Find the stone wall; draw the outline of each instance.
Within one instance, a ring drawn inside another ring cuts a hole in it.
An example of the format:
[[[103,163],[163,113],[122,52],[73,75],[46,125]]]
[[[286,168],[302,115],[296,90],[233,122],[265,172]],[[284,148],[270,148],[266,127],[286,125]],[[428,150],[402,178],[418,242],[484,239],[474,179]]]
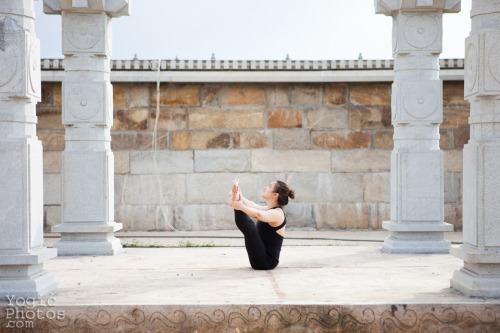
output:
[[[112,130],[112,147],[115,158],[115,221],[123,223],[124,230],[169,230],[168,222],[180,230],[234,229],[232,212],[225,203],[233,178],[239,177],[244,195],[258,202],[263,187],[272,180],[279,179],[286,181],[296,190],[296,198],[286,209],[289,225],[298,228],[325,229],[379,229],[383,220],[389,220],[390,202],[390,157],[392,148],[391,103],[391,83],[220,83],[165,83],[161,85],[160,114],[157,121],[156,154],[157,175],[153,160],[152,145],[156,116],[156,83],[114,83],[114,124]],[[469,137],[469,106],[463,97],[463,81],[444,81],[444,114],[440,143],[445,157],[445,221],[453,224],[457,230],[462,228],[462,150]],[[64,128],[61,123],[61,83],[43,82],[42,87],[42,102],[37,105],[38,135],[44,146],[44,178],[45,228],[61,223],[61,154],[64,149]]]

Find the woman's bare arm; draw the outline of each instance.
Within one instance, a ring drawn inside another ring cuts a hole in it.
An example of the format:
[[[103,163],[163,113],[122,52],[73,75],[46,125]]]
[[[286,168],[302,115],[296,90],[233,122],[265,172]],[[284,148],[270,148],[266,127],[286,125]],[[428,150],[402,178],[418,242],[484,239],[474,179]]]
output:
[[[263,206],[259,205],[254,202],[247,199],[242,196],[244,195],[241,195],[242,200],[244,205],[249,207],[252,208],[260,210],[267,210],[268,208],[267,206]]]
[[[278,224],[283,222],[284,218],[283,211],[275,209],[269,210],[263,210],[247,206],[241,201],[233,201],[229,204],[235,209],[240,210],[247,214],[247,215],[251,217],[270,224],[273,225]]]

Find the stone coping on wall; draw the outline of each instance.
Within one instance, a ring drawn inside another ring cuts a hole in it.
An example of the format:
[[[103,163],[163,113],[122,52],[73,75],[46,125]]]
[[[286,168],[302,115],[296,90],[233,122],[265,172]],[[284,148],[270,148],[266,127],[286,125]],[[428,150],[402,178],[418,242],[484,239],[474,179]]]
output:
[[[157,74],[158,64],[160,64],[160,82],[167,82],[375,82],[392,82],[394,61],[390,59],[380,60],[362,60],[237,60],[111,60],[111,81],[118,82],[157,82]],[[64,59],[41,59],[42,81],[47,82],[62,82],[64,74]],[[440,76],[442,80],[463,80],[464,59],[439,59],[439,65],[441,69]]]

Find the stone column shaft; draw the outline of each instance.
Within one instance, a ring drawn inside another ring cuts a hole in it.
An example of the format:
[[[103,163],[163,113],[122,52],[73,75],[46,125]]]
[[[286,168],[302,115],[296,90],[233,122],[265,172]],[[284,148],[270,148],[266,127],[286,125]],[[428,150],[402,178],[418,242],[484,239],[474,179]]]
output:
[[[448,253],[449,242],[444,239],[444,231],[452,231],[452,225],[444,222],[444,180],[443,155],[439,145],[439,125],[442,121],[442,82],[439,77],[438,59],[442,48],[442,16],[444,12],[457,12],[460,8],[460,0],[431,0],[399,1],[377,0],[375,12],[393,16],[393,35],[394,81],[392,88],[392,121],[394,128],[394,148],[391,155],[391,221],[383,221],[383,227],[392,233],[384,242],[383,251],[391,253]]]
[[[36,37],[34,29],[34,15],[33,0],[1,0],[0,5],[0,222],[0,300],[5,300],[9,297],[42,297],[56,290],[57,284],[52,274],[43,269],[43,262],[56,256],[58,250],[43,248],[43,161],[42,146],[36,135],[36,104],[41,98],[40,59],[39,41]]]
[[[114,232],[122,228],[121,223],[114,222],[114,162],[110,144],[111,140],[110,130],[113,118],[112,86],[110,80],[111,38],[111,16],[128,15],[128,0],[107,1],[103,0],[91,1],[84,0],[68,2],[45,0],[44,11],[49,14],[61,14],[63,29],[63,52],[65,56],[65,77],[63,83],[63,121],[66,131],[66,147],[63,153],[62,166],[63,189],[62,194],[62,224],[53,227],[52,231],[61,233],[61,240],[55,244],[61,255],[97,255],[114,254],[121,250],[120,241],[114,237]]]
[[[451,286],[469,296],[490,297],[500,297],[500,4],[485,0],[473,0],[471,12],[471,32],[465,43],[465,61],[464,96],[470,103],[470,122],[471,136],[463,151],[464,168],[463,173],[463,236],[464,244],[459,247],[451,247],[451,253],[464,261],[464,267],[455,272],[451,281]]]

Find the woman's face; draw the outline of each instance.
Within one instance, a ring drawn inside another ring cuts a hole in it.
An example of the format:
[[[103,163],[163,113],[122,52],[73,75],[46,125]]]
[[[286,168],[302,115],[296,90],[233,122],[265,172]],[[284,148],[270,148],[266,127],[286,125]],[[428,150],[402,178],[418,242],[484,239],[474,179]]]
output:
[[[275,193],[274,191],[276,184],[276,182],[273,182],[271,183],[265,187],[262,193],[262,197],[265,199],[268,198],[272,198],[273,194]]]

